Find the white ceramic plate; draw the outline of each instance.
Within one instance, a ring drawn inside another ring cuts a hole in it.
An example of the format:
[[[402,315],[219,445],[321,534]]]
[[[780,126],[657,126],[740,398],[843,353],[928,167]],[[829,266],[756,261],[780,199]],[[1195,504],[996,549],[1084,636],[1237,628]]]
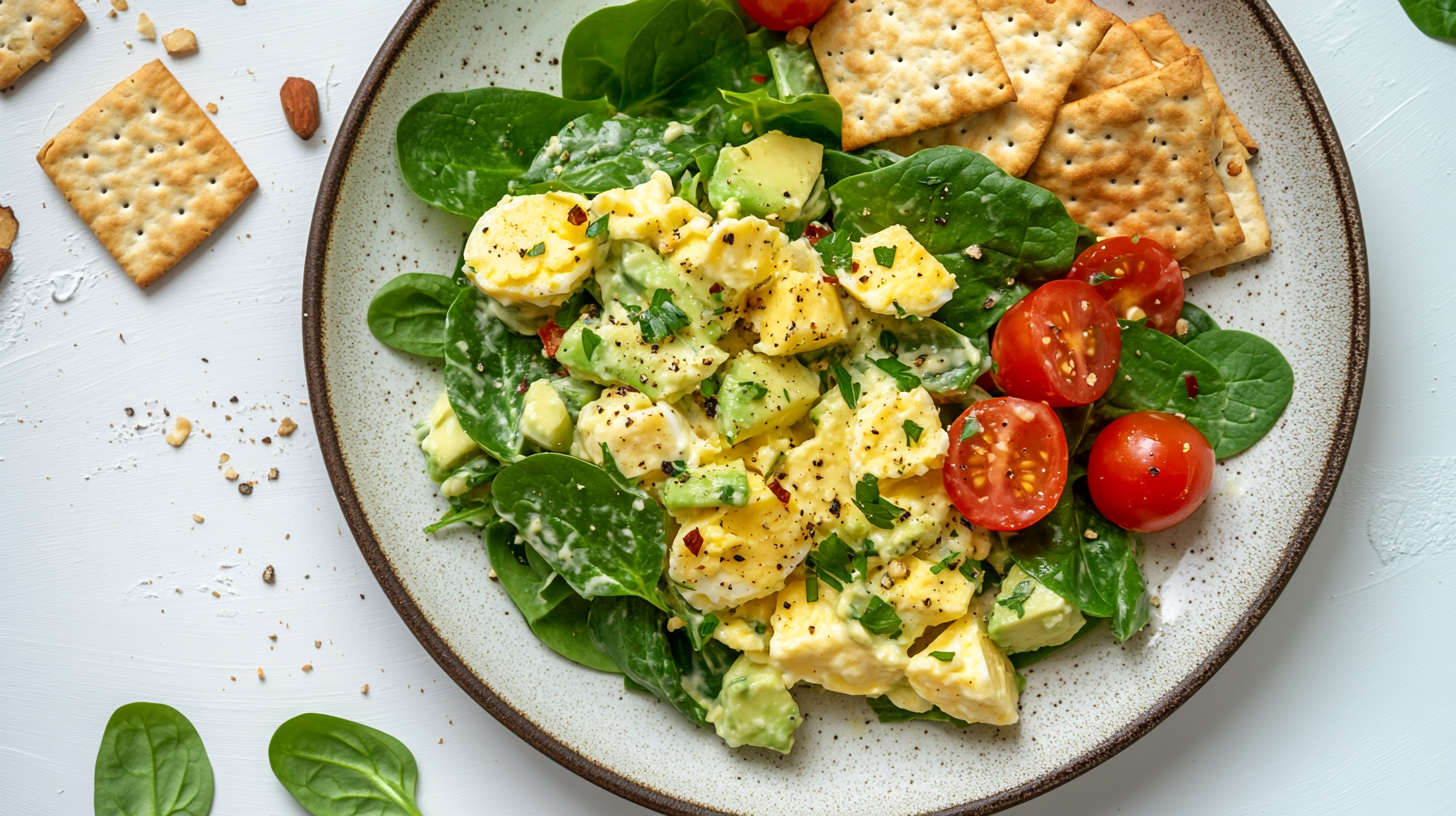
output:
[[[800,687],[795,693],[806,716],[792,755],[725,747],[711,730],[699,729],[647,695],[623,693],[620,678],[571,665],[538,643],[498,584],[486,579],[487,561],[477,534],[458,528],[432,537],[421,532],[446,506],[426,477],[410,429],[443,389],[440,369],[373,340],[365,323],[367,305],[380,284],[403,271],[450,272],[469,222],[431,209],[407,191],[395,163],[395,124],[413,103],[427,94],[493,84],[557,92],[559,51],[572,24],[596,5],[544,0],[507,4],[462,0],[414,0],[381,50],[347,113],[321,186],[308,251],[303,329],[312,405],[329,471],[354,536],[385,591],[423,645],[464,690],[521,737],[569,769],[618,794],[667,813],[988,813],[1028,799],[1085,772],[1142,736],[1197,690],[1245,639],[1284,587],[1322,520],[1348,451],[1365,372],[1369,309],[1365,249],[1353,184],[1330,117],[1295,46],[1263,0],[1171,0],[1138,6],[1137,14],[1163,11],[1208,57],[1224,92],[1264,148],[1252,165],[1273,231],[1275,252],[1219,278],[1194,279],[1188,293],[1226,328],[1251,330],[1279,345],[1297,372],[1296,398],[1278,427],[1253,449],[1218,466],[1213,494],[1197,515],[1173,531],[1149,537],[1144,574],[1160,603],[1147,630],[1121,646],[1100,632],[1028,670],[1019,725],[1005,728],[876,723],[862,700]]]

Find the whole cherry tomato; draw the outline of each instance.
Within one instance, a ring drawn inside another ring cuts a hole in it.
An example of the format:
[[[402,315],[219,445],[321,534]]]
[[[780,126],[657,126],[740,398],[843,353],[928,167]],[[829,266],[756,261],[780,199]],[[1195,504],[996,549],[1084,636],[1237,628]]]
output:
[[[1065,433],[1054,411],[1043,403],[1007,397],[979,401],[967,409],[949,428],[950,444],[942,475],[948,493],[959,511],[971,523],[994,530],[1022,530],[1044,517],[1056,505],[1066,484],[1068,472],[1068,451]]]
[[[1090,403],[1102,396],[1111,385],[1119,363],[1121,348],[1120,330],[1111,309],[1090,284],[1073,280],[1056,280],[1043,285],[1009,309],[997,325],[991,345],[995,383],[1008,395],[1028,400],[1044,401],[1054,407],[1069,407]]]
[[[1094,504],[1110,521],[1128,529],[1144,532],[1165,530],[1186,519],[1204,502],[1211,486],[1215,463],[1214,451],[1202,433],[1189,422],[1172,414],[1150,411],[1127,414],[1111,423],[1095,439],[1088,464],[1088,485]]]
[[[826,13],[833,0],[739,0],[739,6],[755,21],[766,28],[776,31],[787,31],[798,26],[810,26]]]
[[[1155,240],[1135,237],[1112,237],[1099,242],[1080,254],[1066,278],[1089,283],[1109,305],[1117,318],[1136,321],[1147,320],[1152,327],[1167,334],[1173,334],[1184,303],[1184,283],[1180,265],[1170,252]]]

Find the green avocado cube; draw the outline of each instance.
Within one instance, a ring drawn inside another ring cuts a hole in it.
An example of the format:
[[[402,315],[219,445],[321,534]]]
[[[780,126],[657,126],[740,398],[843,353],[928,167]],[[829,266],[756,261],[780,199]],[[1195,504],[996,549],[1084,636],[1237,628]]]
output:
[[[427,457],[427,467],[432,479],[438,482],[444,480],[456,469],[480,450],[478,445],[466,432],[453,411],[447,394],[442,394],[432,408],[427,425],[429,430],[419,444]]]
[[[750,491],[746,468],[742,461],[725,465],[710,465],[676,473],[659,486],[659,496],[664,506],[669,510],[691,509],[721,506],[745,507],[749,502]]]
[[[802,721],[796,702],[785,686],[783,676],[771,666],[754,662],[746,655],[740,655],[723,678],[722,688],[714,704],[710,707],[707,719],[730,747],[753,745],[788,754],[792,748],[794,732]]]
[[[744,350],[725,366],[718,394],[717,418],[720,432],[731,445],[776,428],[787,428],[807,415],[819,396],[819,377],[793,357],[774,357]]]
[[[1080,610],[1030,576],[1016,564],[1006,572],[987,627],[988,636],[1008,655],[1066,643],[1082,628],[1086,620]]]
[[[786,135],[778,131],[771,131],[743,145],[722,148],[707,187],[709,201],[726,217],[758,216],[765,218],[776,216],[785,221],[797,220],[808,203],[822,169],[823,147],[816,142]]]

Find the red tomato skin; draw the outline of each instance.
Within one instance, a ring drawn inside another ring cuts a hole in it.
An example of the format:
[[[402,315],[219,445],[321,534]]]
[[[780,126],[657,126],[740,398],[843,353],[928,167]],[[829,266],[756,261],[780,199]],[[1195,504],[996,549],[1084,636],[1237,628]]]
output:
[[[1202,505],[1211,487],[1215,465],[1215,453],[1200,431],[1188,421],[1167,413],[1144,411],[1122,416],[1102,430],[1093,445],[1088,466],[1088,486],[1094,503],[1107,519],[1123,527],[1140,532],[1155,532],[1167,529],[1185,520]]]
[[[1010,531],[1025,529],[1045,517],[1055,506],[1065,488],[1068,472],[1068,450],[1064,430],[1055,413],[1045,404],[1007,397],[978,401],[968,408],[949,428],[950,445],[941,475],[947,491],[959,511],[971,523],[993,530]],[[1026,451],[1037,459],[1043,450],[1047,455],[1033,475],[1034,493],[1018,497],[1012,491],[1011,480],[1005,478],[1006,464],[993,461],[979,468],[987,477],[987,484],[978,489],[971,481],[979,470],[969,461],[976,456],[975,447],[985,448],[985,435],[988,431],[1007,441],[1011,450]],[[961,439],[968,417],[976,417],[983,430],[969,439]]]
[[[1099,242],[1081,253],[1066,278],[1083,281],[1091,285],[1109,305],[1117,318],[1128,320],[1147,320],[1148,325],[1166,334],[1173,335],[1184,303],[1184,286],[1181,266],[1168,250],[1154,239],[1117,236]],[[1113,275],[1113,279],[1092,283],[1097,275]]]
[[[739,5],[748,16],[764,27],[776,31],[787,31],[798,26],[810,26],[825,14],[833,0],[739,0]]]
[[[1117,369],[1121,348],[1120,329],[1110,308],[1090,285],[1081,281],[1057,280],[1043,285],[1011,307],[997,324],[992,340],[993,379],[1005,394],[1027,400],[1043,401],[1054,407],[1073,407],[1094,402],[1110,388]],[[1080,344],[1084,339],[1073,323],[1071,331],[1050,329],[1051,316],[1069,313],[1074,321],[1085,319],[1095,351],[1090,361],[1076,366],[1071,377],[1062,376],[1051,353],[1060,348],[1060,338],[1067,337]],[[1042,338],[1059,338],[1045,344]]]
[[[547,322],[538,332],[538,336],[543,344],[543,352],[546,357],[554,358],[560,346],[565,330],[553,320]]]

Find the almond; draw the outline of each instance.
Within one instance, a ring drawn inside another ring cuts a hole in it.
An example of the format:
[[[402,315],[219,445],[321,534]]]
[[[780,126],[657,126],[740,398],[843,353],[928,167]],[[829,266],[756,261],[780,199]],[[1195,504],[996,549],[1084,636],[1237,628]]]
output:
[[[320,124],[320,110],[316,87],[311,81],[296,77],[291,77],[286,80],[280,92],[281,103],[290,128],[303,140],[308,140],[314,135]]]

